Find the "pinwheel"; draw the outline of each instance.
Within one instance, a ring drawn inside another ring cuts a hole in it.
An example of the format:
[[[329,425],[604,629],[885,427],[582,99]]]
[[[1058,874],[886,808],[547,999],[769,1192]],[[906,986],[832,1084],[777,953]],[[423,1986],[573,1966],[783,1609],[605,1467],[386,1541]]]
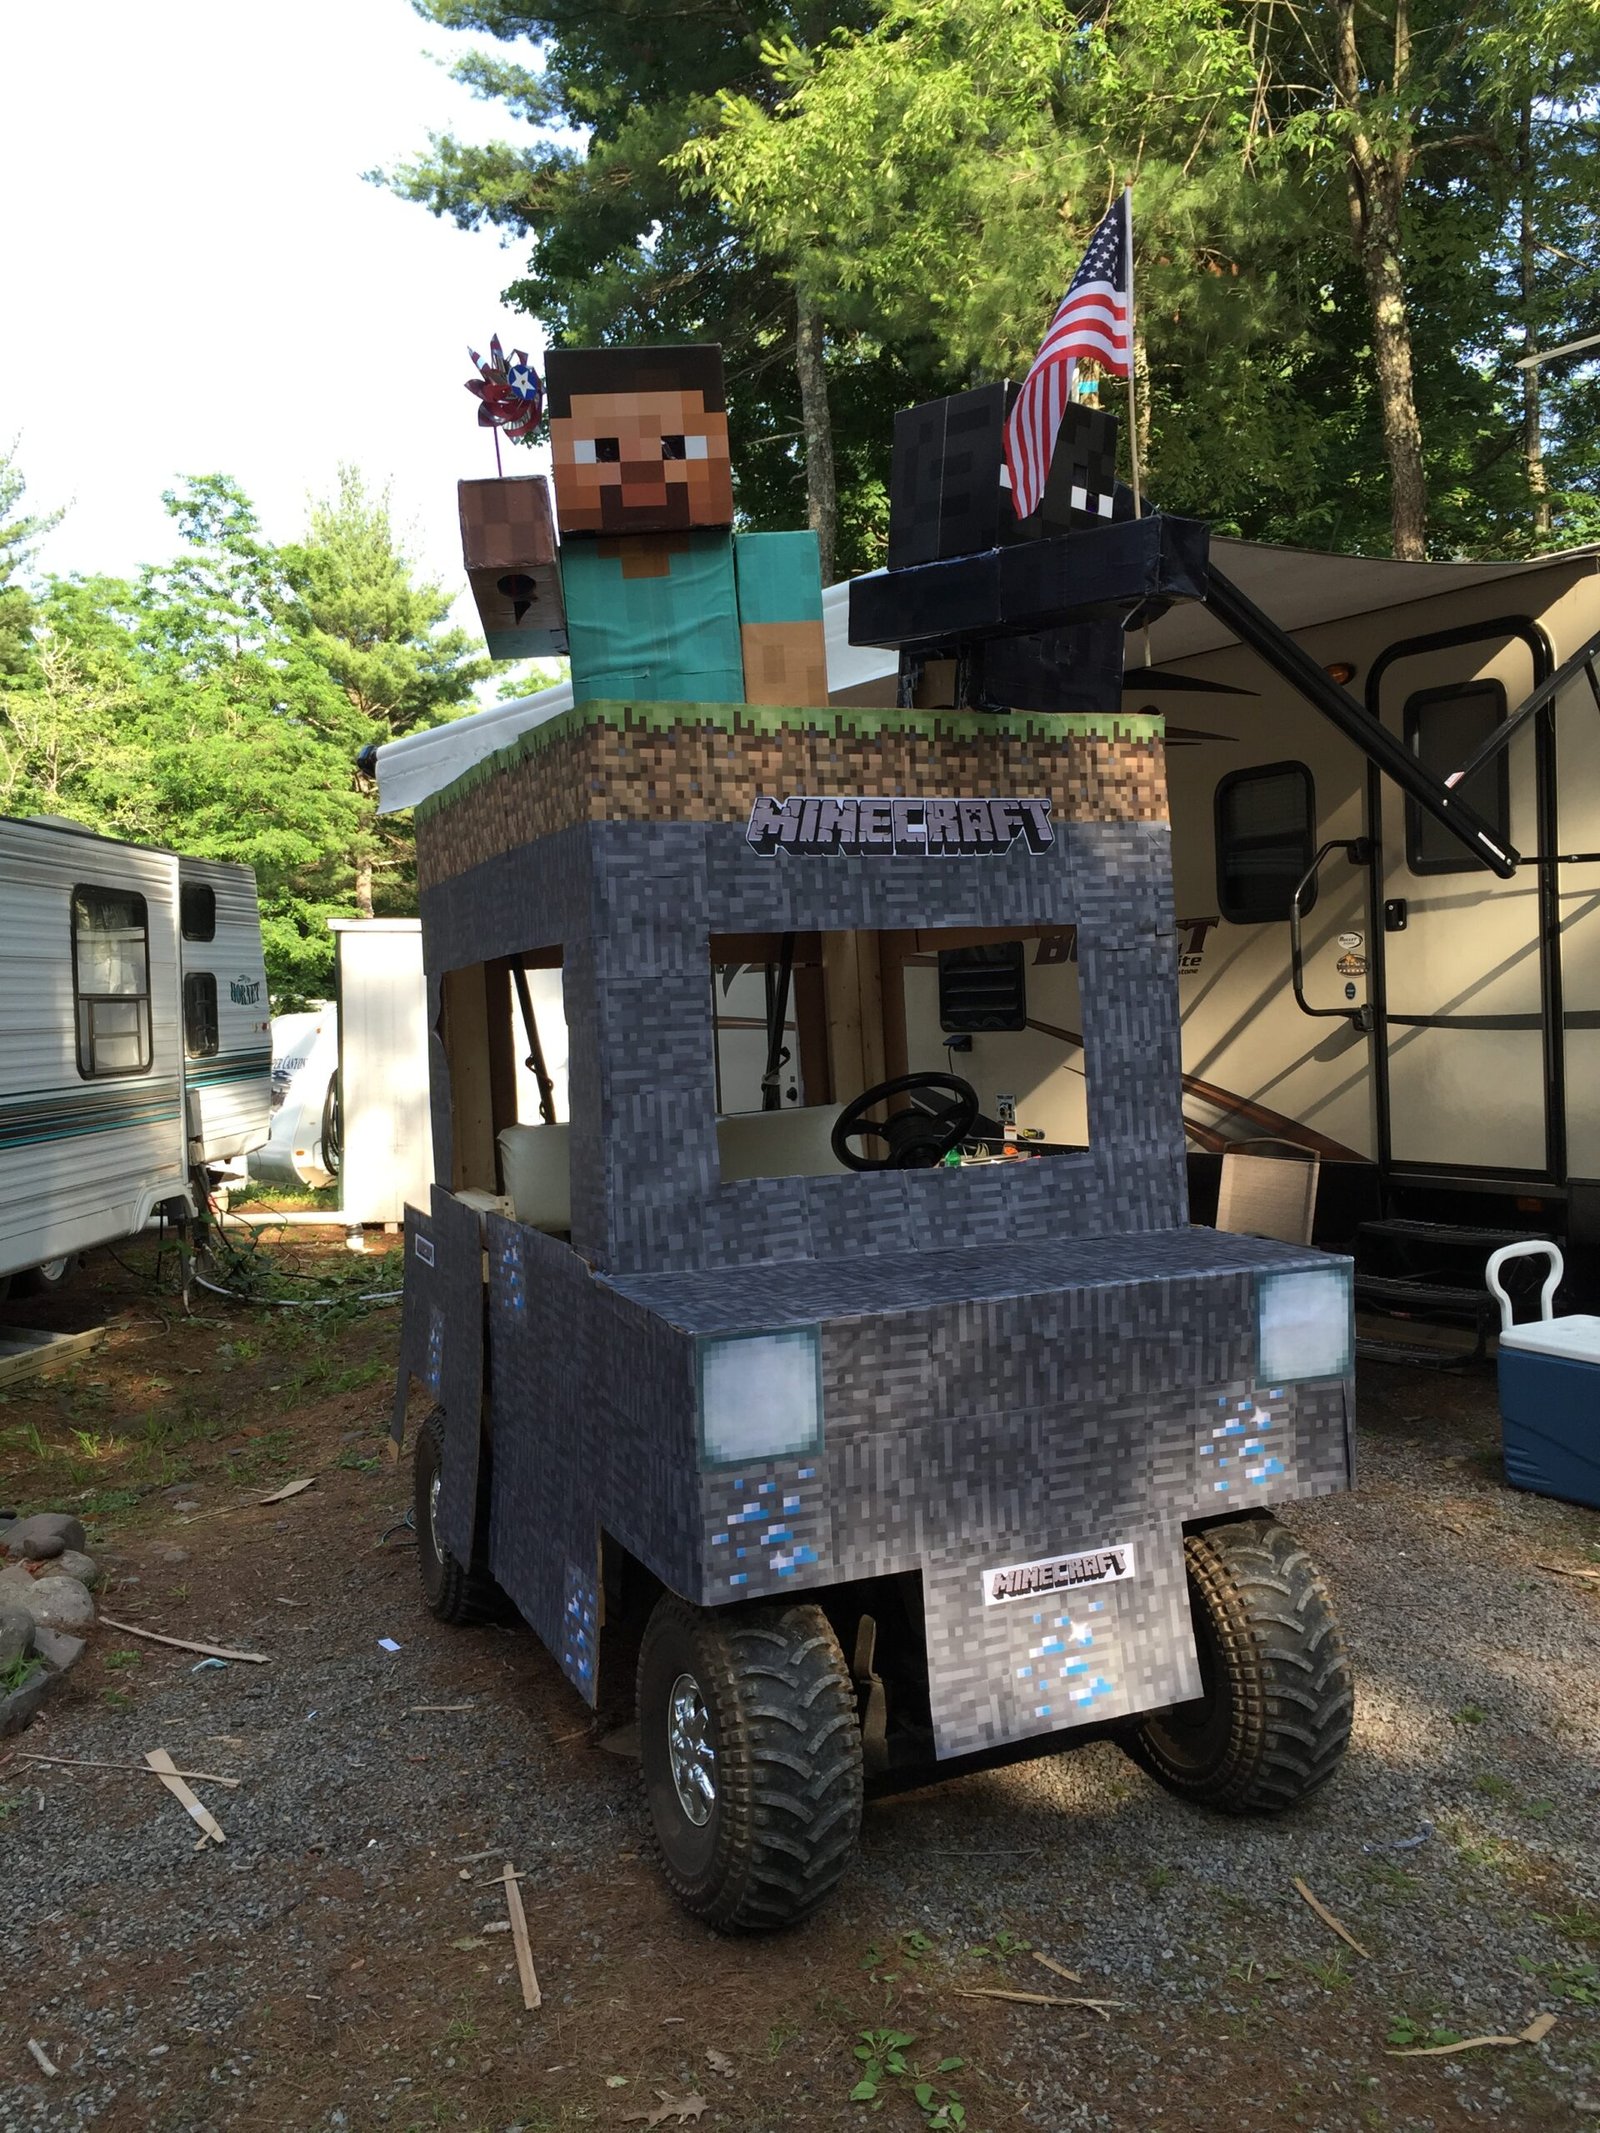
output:
[[[466,382],[466,389],[479,399],[478,424],[496,431],[497,467],[499,463],[498,433],[502,428],[517,442],[530,440],[543,412],[543,385],[527,353],[517,348],[508,358],[497,336],[492,338],[488,358],[469,348],[469,355],[481,375]]]

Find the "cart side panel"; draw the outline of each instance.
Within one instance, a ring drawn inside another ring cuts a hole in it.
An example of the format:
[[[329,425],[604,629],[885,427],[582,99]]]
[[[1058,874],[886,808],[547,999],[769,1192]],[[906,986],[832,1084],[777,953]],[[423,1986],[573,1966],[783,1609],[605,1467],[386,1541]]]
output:
[[[445,1450],[438,1511],[439,1538],[460,1563],[468,1564],[481,1552],[484,1536],[477,1533],[478,1485],[483,1413],[485,1325],[481,1227],[478,1212],[435,1184],[432,1190],[432,1234],[435,1262],[431,1273],[443,1319],[443,1354],[438,1397],[445,1414]]]
[[[446,1315],[439,1276],[432,1214],[408,1203],[404,1215],[403,1299],[396,1384],[391,1420],[391,1438],[398,1448],[402,1443],[412,1383],[420,1384],[431,1405],[441,1402]]]
[[[696,1462],[692,1344],[685,1334],[596,1282],[584,1261],[567,1246],[533,1229],[492,1215],[487,1218],[492,1422],[495,1458],[490,1528],[490,1568],[577,1689],[592,1705],[597,1694],[601,1527],[674,1591],[691,1596],[699,1592],[701,1523]]]

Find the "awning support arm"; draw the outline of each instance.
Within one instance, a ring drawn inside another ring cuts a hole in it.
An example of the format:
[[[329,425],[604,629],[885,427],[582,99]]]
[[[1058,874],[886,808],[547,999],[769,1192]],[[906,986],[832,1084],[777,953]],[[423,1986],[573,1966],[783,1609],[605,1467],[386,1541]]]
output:
[[[1586,673],[1596,704],[1600,709],[1600,678],[1595,663],[1600,654],[1600,631],[1592,637],[1541,683],[1517,709],[1495,727],[1464,765],[1445,781],[1451,789],[1463,785],[1508,744],[1517,731],[1560,694],[1561,690],[1581,671]]]
[[[1336,725],[1374,763],[1496,875],[1504,880],[1513,876],[1521,855],[1499,839],[1468,804],[1425,768],[1380,721],[1370,716],[1318,663],[1212,563],[1205,605],[1302,697]]]

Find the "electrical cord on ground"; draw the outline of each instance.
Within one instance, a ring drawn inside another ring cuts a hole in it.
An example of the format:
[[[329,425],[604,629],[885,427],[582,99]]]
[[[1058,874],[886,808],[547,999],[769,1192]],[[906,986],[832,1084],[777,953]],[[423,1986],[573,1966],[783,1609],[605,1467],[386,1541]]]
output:
[[[256,1262],[263,1240],[254,1225],[238,1224],[250,1241],[250,1250],[242,1253],[224,1231],[228,1212],[219,1207],[208,1185],[199,1191],[203,1209],[209,1219],[201,1230],[198,1253],[186,1257],[185,1308],[191,1284],[225,1298],[260,1307],[303,1309],[330,1308],[343,1304],[381,1304],[402,1300],[403,1291],[370,1292],[310,1298],[285,1298],[260,1294],[256,1286]],[[271,1268],[273,1279],[311,1281],[317,1276],[275,1264]],[[218,1274],[231,1275],[234,1285],[207,1279],[197,1264],[200,1251]]]

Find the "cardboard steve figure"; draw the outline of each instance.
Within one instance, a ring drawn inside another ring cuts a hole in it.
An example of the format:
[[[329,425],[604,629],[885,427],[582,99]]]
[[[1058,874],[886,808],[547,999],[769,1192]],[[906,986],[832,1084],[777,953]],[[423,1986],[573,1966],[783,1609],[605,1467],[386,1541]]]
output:
[[[734,514],[721,350],[710,346],[552,350],[546,363],[552,451],[576,702],[592,698],[801,704],[826,694],[816,543],[810,534],[731,535]]]
[[[457,1621],[510,1597],[590,1705],[636,1707],[645,1790],[667,1879],[684,1905],[718,1927],[774,1928],[804,1915],[835,1885],[853,1849],[865,1783],[1114,1737],[1174,1792],[1236,1812],[1290,1807],[1331,1775],[1350,1731],[1350,1676],[1322,1584],[1275,1511],[1350,1483],[1353,1345],[1349,1262],[1187,1222],[1169,847],[1159,721],[1087,710],[807,707],[689,698],[592,697],[524,735],[416,810],[437,1171],[431,1207],[408,1210],[399,1430],[414,1386],[429,1407],[415,1445],[419,1557],[428,1605]],[[962,644],[1107,624],[1206,587],[1204,527],[1115,520],[986,552],[1053,551],[1028,579],[967,572]],[[561,392],[554,358],[550,392],[576,469],[638,464],[637,477],[568,489],[594,514],[694,512],[599,386]],[[639,532],[568,529],[557,461],[575,672],[587,614],[569,566],[579,544],[615,541],[612,588],[682,584],[703,616],[694,519]],[[560,1116],[542,1117],[518,1062],[543,1056],[528,973],[560,970],[571,1092]],[[736,607],[760,626],[789,595],[729,543]],[[668,542],[664,573],[625,576],[632,540]],[[663,442],[692,434],[681,397],[651,416]],[[694,672],[664,601],[665,671]],[[1060,1031],[1081,1035],[1081,1074],[1066,1070]],[[967,565],[962,553],[887,574]]]

